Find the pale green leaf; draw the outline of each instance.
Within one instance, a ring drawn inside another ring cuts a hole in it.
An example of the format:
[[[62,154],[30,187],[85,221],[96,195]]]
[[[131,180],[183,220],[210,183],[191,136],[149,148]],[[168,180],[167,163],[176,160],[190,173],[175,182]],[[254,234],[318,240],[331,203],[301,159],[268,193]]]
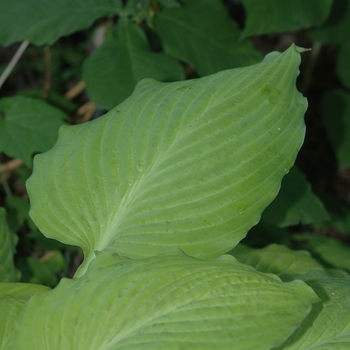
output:
[[[16,319],[24,307],[27,302],[34,294],[49,290],[49,288],[44,286],[28,284],[16,283],[0,283],[0,349],[2,350],[6,348],[9,349],[15,349],[12,347],[12,343],[7,343],[13,331]],[[7,347],[4,347],[6,343]]]
[[[250,248],[242,244],[238,244],[230,253],[242,263],[249,265],[262,272],[267,273],[273,273],[280,276],[287,274],[295,275],[304,274],[317,267],[323,267],[316,260],[312,258],[310,253],[306,251],[293,251],[282,245],[273,244],[261,249],[256,249]]]
[[[168,249],[179,248],[191,256],[207,259],[217,257],[233,248],[259,220],[261,213],[277,194],[281,179],[290,168],[303,141],[305,129],[303,118],[307,102],[294,87],[301,55],[293,46],[283,54],[277,53],[270,55],[261,63],[250,67],[221,72],[214,75],[190,81],[162,84],[149,79],[140,82],[132,96],[105,116],[79,126],[61,127],[59,140],[54,148],[45,154],[36,156],[33,175],[27,182],[32,205],[31,216],[41,231],[47,236],[83,248],[85,255],[84,269],[96,253],[112,245],[122,255],[133,257],[151,256]]]
[[[330,220],[330,217],[323,204],[321,201],[313,192],[310,185],[303,174],[294,166],[289,173],[284,178],[282,182],[280,191],[275,199],[265,210],[262,216],[262,219],[271,224],[281,227],[285,227],[300,224],[311,224],[324,222]]]
[[[253,64],[259,61],[260,57],[250,42],[239,40],[241,33],[235,22],[230,18],[228,13],[220,2],[216,0],[187,0],[182,8],[165,8],[156,15],[155,20],[155,30],[161,39],[165,52],[177,58],[192,64],[200,75],[207,75],[217,72],[221,70]]]
[[[335,278],[328,275],[320,269],[316,269],[303,276],[296,277],[296,279],[301,279],[311,286],[322,300],[321,303],[314,304],[312,310],[309,315],[302,324],[288,340],[275,350],[348,350],[350,342],[350,277]]]
[[[278,33],[298,30],[302,28],[308,28],[321,25],[327,18],[330,13],[333,0],[296,0],[292,1],[278,0],[262,0],[258,1],[254,0],[243,0],[247,15],[246,26],[242,37],[272,33]]]
[[[4,98],[0,100],[0,151],[5,152],[8,156],[20,158],[27,166],[31,166],[33,153],[46,151],[52,147],[56,141],[59,127],[64,124],[64,120],[68,118],[64,113],[40,100],[19,96],[14,97]]]
[[[46,0],[38,0],[34,1],[22,0],[1,1],[0,22],[0,45],[6,46],[14,42],[22,41],[27,39],[32,43],[36,45],[53,44],[58,38],[89,27],[96,19],[107,16],[110,17],[119,13],[122,7],[122,0],[62,0],[58,1]]]
[[[333,146],[338,162],[339,169],[343,169],[350,166],[350,95],[344,91],[338,90],[332,90],[323,97],[322,104],[323,117],[327,132]]]
[[[138,82],[145,78],[152,78],[161,81],[171,81],[184,79],[184,75],[183,70],[179,62],[173,58],[163,53],[150,52],[145,34],[137,24],[131,22],[128,18],[123,17],[119,19],[115,32],[115,36],[108,37],[98,50],[95,51],[85,62],[83,68],[83,77],[86,82],[87,87],[87,91],[91,99],[100,107],[107,109],[111,109],[128,97],[132,92]]]
[[[232,256],[223,256],[216,260],[204,261],[191,258],[181,253],[170,255],[162,255],[146,259],[128,260],[112,252],[102,254],[92,261],[86,274],[80,278],[71,280],[63,279],[54,290],[34,296],[28,303],[26,308],[18,319],[17,327],[12,339],[16,350],[39,349],[43,348],[73,350],[99,349],[122,350],[189,349],[193,350],[230,349],[251,350],[270,349],[285,340],[300,324],[310,311],[312,303],[319,301],[313,290],[300,281],[283,283],[275,276],[262,274],[247,266],[239,263]]]
[[[0,282],[14,282],[19,280],[19,273],[15,267],[13,258],[15,251],[15,246],[17,242],[17,238],[13,232],[11,232],[8,226],[6,218],[6,212],[4,208],[0,208]]]

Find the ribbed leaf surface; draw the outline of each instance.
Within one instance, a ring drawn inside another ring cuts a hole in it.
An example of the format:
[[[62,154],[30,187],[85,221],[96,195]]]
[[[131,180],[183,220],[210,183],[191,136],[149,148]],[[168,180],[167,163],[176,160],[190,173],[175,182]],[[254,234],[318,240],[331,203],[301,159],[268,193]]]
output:
[[[202,258],[214,258],[233,248],[258,221],[262,211],[276,195],[282,178],[292,165],[303,141],[304,133],[303,115],[306,108],[306,101],[296,89],[295,84],[300,56],[294,45],[285,52],[270,54],[262,63],[249,67],[226,71],[196,80],[162,84],[149,79],[140,82],[131,97],[99,120],[79,126],[61,128],[58,142],[52,150],[36,157],[33,175],[27,184],[32,204],[31,217],[46,236],[83,248],[88,261],[107,246],[113,245],[119,254],[134,257],[150,256],[168,249],[179,248],[191,256]]]
[[[52,291],[34,296],[20,317],[13,339],[15,349],[53,349],[78,350],[83,349],[120,350],[189,349],[193,350],[230,349],[250,350],[270,349],[281,342],[296,329],[309,312],[312,303],[319,300],[312,290],[301,281],[282,283],[278,278],[260,273],[228,256],[224,256],[216,260],[206,261],[197,260],[180,253],[173,255],[165,255],[139,260],[131,260],[119,257],[114,253],[103,253],[91,263],[85,275],[78,279],[69,280],[65,279]]]
[[[25,306],[27,302],[34,294],[46,291],[50,288],[49,287],[38,285],[31,284],[27,283],[0,283],[0,349],[15,349],[12,346],[12,342],[8,343],[9,338],[10,338],[14,328],[15,322],[17,317]]]
[[[280,276],[284,274],[289,274],[293,275],[306,273],[315,268],[322,267],[316,260],[312,258],[310,253],[306,251],[293,251],[282,245],[273,244],[261,249],[256,249],[250,248],[242,244],[237,245],[230,253],[243,263],[249,265],[262,272],[267,273],[272,273]]]
[[[314,289],[317,294],[322,298],[322,302],[314,305],[309,315],[304,321],[301,327],[283,344],[277,350],[348,350],[350,342],[350,277],[337,278],[328,276],[323,270],[316,269],[303,276],[297,276]]]

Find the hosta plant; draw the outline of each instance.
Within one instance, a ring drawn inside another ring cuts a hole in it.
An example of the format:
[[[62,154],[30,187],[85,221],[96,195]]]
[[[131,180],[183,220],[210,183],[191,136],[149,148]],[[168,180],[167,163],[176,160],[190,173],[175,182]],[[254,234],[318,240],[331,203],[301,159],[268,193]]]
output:
[[[301,50],[293,45],[283,53],[271,53],[259,64],[221,72],[200,79],[170,83],[160,83],[150,79],[142,80],[129,98],[101,118],[82,125],[61,127],[58,142],[51,150],[35,157],[33,174],[27,184],[31,205],[31,217],[45,235],[65,243],[81,247],[84,253],[84,261],[72,279],[63,278],[54,290],[44,286],[9,282],[0,284],[0,349],[249,349],[343,349],[349,340],[349,278],[336,271],[327,271],[306,253],[289,251],[286,247],[274,245],[257,251],[239,244],[250,228],[257,223],[263,210],[277,195],[282,178],[292,166],[303,141],[305,130],[303,117],[308,103],[295,87]]]

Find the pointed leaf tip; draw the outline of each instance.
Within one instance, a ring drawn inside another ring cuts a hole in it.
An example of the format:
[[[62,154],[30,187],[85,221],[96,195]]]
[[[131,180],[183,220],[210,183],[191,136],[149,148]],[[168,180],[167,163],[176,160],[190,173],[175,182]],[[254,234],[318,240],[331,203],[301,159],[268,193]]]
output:
[[[204,259],[217,257],[234,247],[258,221],[263,210],[277,194],[282,177],[288,172],[304,139],[305,128],[303,117],[307,104],[306,100],[296,89],[295,85],[300,59],[299,53],[291,47],[283,53],[276,53],[267,60],[253,66],[225,71],[196,80],[162,84],[148,80],[141,83],[135,90],[132,96],[102,118],[79,126],[67,127],[61,132],[56,146],[50,151],[36,157],[33,175],[28,182],[28,189],[32,205],[31,216],[45,235],[83,248],[87,263],[95,256],[94,251],[100,251],[109,246],[122,255],[132,257],[152,256],[168,249],[180,249],[192,256]]]

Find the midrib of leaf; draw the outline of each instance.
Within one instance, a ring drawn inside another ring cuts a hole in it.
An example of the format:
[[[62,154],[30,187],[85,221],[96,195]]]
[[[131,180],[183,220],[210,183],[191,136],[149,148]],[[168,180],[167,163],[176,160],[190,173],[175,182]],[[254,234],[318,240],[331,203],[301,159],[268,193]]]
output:
[[[165,150],[158,155],[148,169],[144,169],[143,173],[136,183],[134,183],[130,191],[124,195],[121,202],[111,220],[110,229],[107,228],[106,235],[102,234],[100,243],[98,245],[98,250],[103,250],[110,242],[110,238],[117,235],[118,228],[123,222],[125,217],[127,217],[134,204],[138,197],[148,190],[152,190],[152,186],[145,188],[145,183],[153,177],[158,169],[162,169],[161,165],[172,156],[178,152],[181,152],[187,147],[189,148],[193,148],[193,142],[185,147],[185,148],[177,149],[175,153],[173,151],[184,138],[190,136],[193,132],[188,128],[188,123],[193,122],[193,120],[189,120],[187,123],[183,122],[184,118],[182,118],[172,144]],[[260,136],[254,139],[251,139],[249,143],[245,143],[244,147],[234,152],[239,153],[245,153],[252,143],[253,145],[257,140],[263,138],[264,134],[258,132],[261,128],[261,124],[266,122],[267,116],[247,131],[247,133],[252,133],[256,132]],[[212,96],[210,100],[208,99],[206,104],[199,118],[212,109],[215,109],[215,106],[226,102],[230,102],[232,95],[231,96],[214,104],[212,102],[215,96]],[[206,94],[206,87],[203,87],[202,91],[197,94],[196,98],[189,104],[187,104],[187,108],[183,111],[183,115],[188,115],[190,110],[197,101],[201,99],[201,93]],[[259,93],[257,89],[244,103],[249,105],[249,100],[253,101]],[[140,110],[140,115],[155,101],[152,99]],[[207,194],[200,194],[198,201],[212,196],[209,190]],[[237,96],[241,96],[245,90],[249,90],[253,82],[244,87],[244,91],[240,91],[236,93]],[[229,169],[221,176],[232,176],[233,171]],[[232,125],[225,125],[229,130],[230,128],[237,123],[232,117]],[[250,158],[240,164],[240,167],[244,167],[251,159]],[[242,195],[243,198],[250,195],[249,194],[254,190],[252,189]],[[183,123],[187,124],[185,128],[184,126],[180,135],[179,135],[181,126]],[[222,204],[218,202],[217,207],[218,209],[223,208]],[[226,148],[228,147],[228,143],[223,143],[221,147]],[[207,153],[205,153],[201,154],[201,158],[206,158]],[[177,102],[175,105],[181,104],[181,96]],[[277,138],[283,138],[283,133],[282,131]],[[230,80],[226,83],[229,87],[232,84]],[[207,152],[211,152],[218,153],[218,148],[215,151],[211,150]],[[218,193],[214,191],[214,196],[220,197]],[[244,178],[244,180],[254,175],[253,173],[249,176]],[[171,208],[174,208],[174,203],[171,201]],[[208,209],[208,213],[213,210],[212,207]],[[213,138],[213,134],[206,137],[209,138]],[[169,171],[169,166],[167,166],[165,171]],[[218,181],[218,179],[214,177],[213,181]],[[265,178],[262,182],[266,182],[268,178]],[[253,72],[251,74],[257,74],[260,72]],[[221,91],[216,91],[219,96]],[[201,138],[199,142],[203,142],[203,138]],[[129,155],[133,155],[132,149]],[[138,215],[142,215],[142,211],[140,211]],[[182,203],[179,206],[187,205]],[[156,101],[158,97],[153,97]],[[259,109],[254,112],[259,113]],[[222,191],[227,190],[224,187]],[[209,124],[213,123],[212,119]],[[273,109],[270,113],[274,113]],[[244,135],[240,135],[240,137],[244,137]],[[239,184],[242,180],[238,180]],[[236,213],[234,216],[240,215]],[[207,128],[207,125],[202,126]],[[142,163],[145,163],[144,158]],[[242,80],[249,79],[249,77]],[[259,155],[262,151],[260,149]],[[125,111],[127,114],[129,111]],[[188,160],[189,163],[192,160]]]

